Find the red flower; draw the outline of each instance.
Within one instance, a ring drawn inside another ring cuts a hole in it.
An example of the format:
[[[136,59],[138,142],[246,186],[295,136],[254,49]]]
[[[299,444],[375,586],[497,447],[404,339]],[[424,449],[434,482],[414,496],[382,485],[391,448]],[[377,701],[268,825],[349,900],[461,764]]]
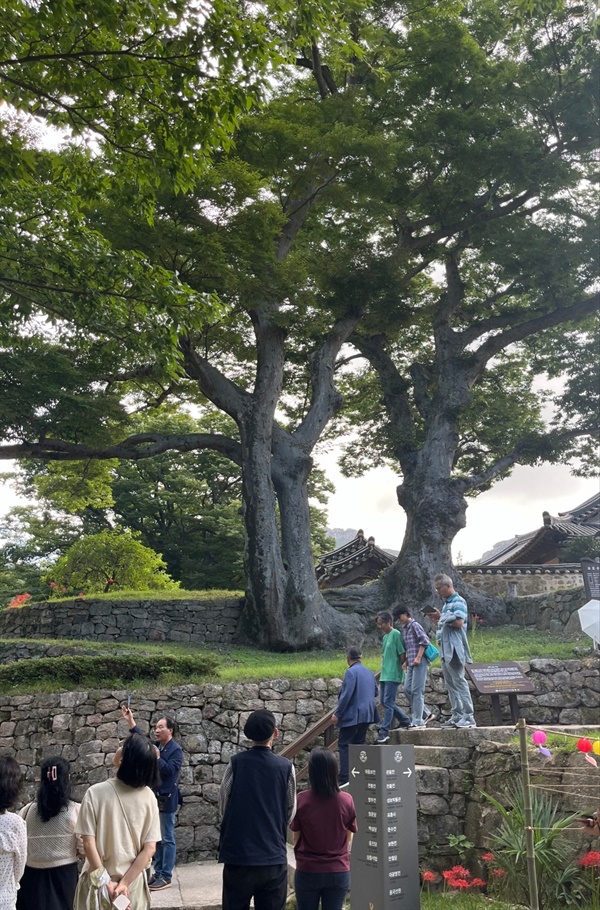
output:
[[[480,888],[485,887],[485,881],[479,878],[473,878],[470,884],[474,887],[478,887]]]
[[[600,852],[596,851],[590,851],[582,857],[579,861],[579,865],[582,867],[587,867],[600,866]]]
[[[482,855],[482,860],[487,863],[490,862],[494,861],[495,858],[493,853],[492,852],[488,852]]]
[[[449,885],[454,888],[461,890],[469,889],[471,886],[470,882],[463,878],[455,878],[449,881]]]
[[[50,587],[54,587],[53,588],[57,586],[55,582],[54,581],[50,581],[49,583]]]
[[[497,878],[499,878],[503,877],[507,874],[505,870],[501,868],[497,868],[492,870],[492,875]]]
[[[471,872],[464,867],[459,865],[455,865],[455,866],[451,868],[450,873],[456,876],[460,876],[466,878],[471,878]]]
[[[424,882],[433,882],[436,878],[436,874],[432,871],[426,870],[421,873],[421,877]]]

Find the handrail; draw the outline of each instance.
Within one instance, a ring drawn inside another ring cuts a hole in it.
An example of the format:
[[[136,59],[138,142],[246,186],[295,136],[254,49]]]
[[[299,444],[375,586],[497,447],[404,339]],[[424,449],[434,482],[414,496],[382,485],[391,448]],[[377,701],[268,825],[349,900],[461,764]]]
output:
[[[337,748],[338,740],[333,731],[334,727],[333,718],[335,709],[330,709],[322,718],[315,723],[280,752],[278,754],[291,760],[300,752],[309,745],[319,736],[324,733],[325,737],[324,743],[326,747],[333,751]],[[304,779],[307,774],[308,766],[307,765],[296,771],[296,779]]]
[[[324,733],[324,746],[334,752],[338,744],[338,739],[333,732],[334,724],[332,719],[335,713],[335,709],[330,709],[327,713],[299,736],[291,743],[283,748],[278,754],[288,759],[293,760],[297,754],[309,745],[320,735]],[[296,771],[296,779],[303,779],[307,776],[308,767],[307,765]],[[374,674],[377,681],[379,681],[380,675],[380,671]]]

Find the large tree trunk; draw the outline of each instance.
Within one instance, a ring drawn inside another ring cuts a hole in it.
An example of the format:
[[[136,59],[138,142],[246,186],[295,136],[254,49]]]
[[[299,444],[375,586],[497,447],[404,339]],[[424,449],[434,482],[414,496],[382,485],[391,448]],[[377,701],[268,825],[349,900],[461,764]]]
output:
[[[433,579],[437,573],[444,572],[454,580],[455,587],[467,601],[470,613],[476,613],[490,625],[505,621],[507,613],[506,604],[501,600],[465,584],[453,566],[451,548],[455,536],[466,524],[467,501],[457,483],[449,479],[433,484],[417,477],[406,479],[397,489],[398,501],[407,514],[407,525],[402,548],[396,562],[384,576],[385,597],[391,605],[397,602],[422,615],[424,608],[432,606],[440,607],[440,600],[434,590]]]
[[[242,429],[243,473],[243,515],[246,532],[246,595],[240,630],[243,640],[251,640],[259,646],[281,650],[285,648],[287,635],[283,609],[285,586],[285,572],[280,551],[279,535],[276,518],[276,505],[270,470],[270,438],[265,438],[255,431],[251,418]]]
[[[281,528],[281,552],[286,575],[286,584],[283,608],[285,627],[285,642],[295,649],[346,647],[352,644],[360,644],[363,634],[363,624],[358,617],[338,612],[325,601],[318,587],[311,541],[310,515],[307,483],[313,460],[296,445],[290,435],[281,433],[277,437],[272,465],[272,475],[279,505]]]

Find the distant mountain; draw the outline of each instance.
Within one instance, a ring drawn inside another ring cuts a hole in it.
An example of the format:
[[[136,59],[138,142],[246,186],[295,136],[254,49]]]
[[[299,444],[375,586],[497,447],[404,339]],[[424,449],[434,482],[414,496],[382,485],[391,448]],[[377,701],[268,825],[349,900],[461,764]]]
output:
[[[336,542],[336,549],[349,542],[357,536],[358,529],[327,528],[326,531],[327,536],[333,537]]]

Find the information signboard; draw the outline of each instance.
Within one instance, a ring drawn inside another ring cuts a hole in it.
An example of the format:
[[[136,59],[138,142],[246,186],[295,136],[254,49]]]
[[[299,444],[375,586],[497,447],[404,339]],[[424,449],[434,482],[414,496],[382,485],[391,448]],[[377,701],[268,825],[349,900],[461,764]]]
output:
[[[418,854],[417,813],[414,750],[413,745],[351,745],[349,749],[350,771],[350,792],[354,800],[357,814],[358,832],[354,837],[351,856],[351,896],[352,910],[420,910],[420,880]]]
[[[581,559],[581,567],[584,583],[585,593],[588,600],[600,600],[600,562],[587,558]]]
[[[516,723],[519,717],[519,708],[516,695],[520,693],[534,693],[534,687],[530,680],[525,676],[518,663],[505,661],[491,664],[475,663],[466,665],[466,669],[478,692],[485,695],[490,695],[494,715],[497,723],[501,725],[503,721],[499,695],[508,695],[512,721]]]
[[[524,674],[518,663],[505,661],[494,663],[474,663],[466,665],[466,671],[480,694],[487,694],[534,693],[534,687],[532,683]]]

